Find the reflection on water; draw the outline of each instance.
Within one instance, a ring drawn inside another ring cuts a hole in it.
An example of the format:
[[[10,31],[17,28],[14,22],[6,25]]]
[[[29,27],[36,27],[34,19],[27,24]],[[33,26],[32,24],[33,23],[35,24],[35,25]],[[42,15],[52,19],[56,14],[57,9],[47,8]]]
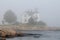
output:
[[[24,31],[22,32],[26,32],[30,33],[28,32],[33,33],[39,33],[43,34],[40,38],[28,37],[18,37],[10,39],[6,39],[9,40],[60,40],[60,31]]]

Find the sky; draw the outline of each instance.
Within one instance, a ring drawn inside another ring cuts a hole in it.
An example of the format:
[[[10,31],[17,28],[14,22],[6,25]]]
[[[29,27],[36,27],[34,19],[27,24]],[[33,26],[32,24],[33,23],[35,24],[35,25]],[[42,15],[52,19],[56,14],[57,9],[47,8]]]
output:
[[[40,16],[40,20],[44,21],[48,26],[60,26],[60,0],[0,0],[0,24],[3,19],[3,16],[7,10],[11,10],[17,15],[18,21],[22,22],[21,21],[23,20],[21,20],[23,15],[25,12],[25,10],[31,9],[38,8],[38,9]]]

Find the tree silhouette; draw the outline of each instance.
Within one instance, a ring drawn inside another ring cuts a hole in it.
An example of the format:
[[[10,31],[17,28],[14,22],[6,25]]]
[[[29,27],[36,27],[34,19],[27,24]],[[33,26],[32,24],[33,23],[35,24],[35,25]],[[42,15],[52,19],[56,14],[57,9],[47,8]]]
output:
[[[35,18],[34,20],[31,16],[29,20],[28,19],[28,24],[35,25],[36,25],[37,22],[35,20]]]
[[[36,23],[38,24],[37,25],[45,27],[43,26],[46,26],[46,23],[42,21],[40,21]]]
[[[12,10],[8,10],[4,15],[4,18],[5,22],[11,23],[15,23],[17,21],[17,17],[16,16]]]

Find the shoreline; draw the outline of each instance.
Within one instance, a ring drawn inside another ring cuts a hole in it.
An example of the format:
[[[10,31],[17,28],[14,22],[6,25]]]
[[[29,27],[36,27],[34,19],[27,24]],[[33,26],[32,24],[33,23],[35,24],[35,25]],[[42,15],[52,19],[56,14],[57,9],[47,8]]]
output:
[[[37,26],[25,25],[0,25],[0,30],[3,29],[10,30],[8,29],[19,30],[35,30],[38,31],[36,30],[41,31],[60,31],[60,27],[51,27],[45,26],[43,27]]]

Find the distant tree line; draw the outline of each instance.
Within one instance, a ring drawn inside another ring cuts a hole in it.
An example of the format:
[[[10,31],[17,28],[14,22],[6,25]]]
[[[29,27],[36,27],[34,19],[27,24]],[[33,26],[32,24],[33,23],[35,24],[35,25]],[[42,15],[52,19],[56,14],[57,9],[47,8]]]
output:
[[[19,25],[20,24],[17,20],[17,16],[15,14],[12,10],[8,10],[7,12],[6,10],[6,14],[5,12],[2,22],[3,25],[6,21],[8,24],[16,25]],[[35,25],[46,26],[46,25],[47,24],[42,21],[37,22],[36,20],[39,18],[35,17],[37,18],[33,18],[32,16],[35,12],[34,13],[31,9],[31,11],[27,11],[27,15],[31,16],[29,19],[27,24],[31,25]]]

